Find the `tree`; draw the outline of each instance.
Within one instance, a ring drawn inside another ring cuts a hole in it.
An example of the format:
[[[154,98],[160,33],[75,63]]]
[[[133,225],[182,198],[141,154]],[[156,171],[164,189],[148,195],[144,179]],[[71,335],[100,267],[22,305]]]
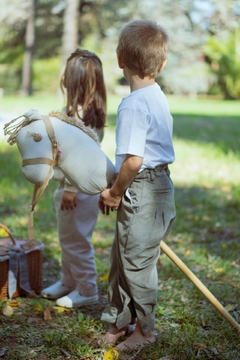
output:
[[[51,66],[47,59],[58,60],[62,59],[65,65],[66,59],[76,46],[84,47],[97,53],[103,61],[105,78],[112,85],[120,78],[122,73],[118,71],[115,55],[117,40],[120,29],[124,23],[135,18],[147,18],[155,20],[166,28],[170,36],[170,49],[167,66],[161,75],[159,80],[166,92],[178,94],[190,94],[207,93],[212,76],[205,61],[202,47],[210,36],[224,42],[226,41],[228,33],[233,33],[239,24],[240,6],[240,0],[221,1],[217,0],[130,0],[38,0],[35,31],[34,70],[37,64],[37,70],[34,74],[34,79],[40,78],[46,71],[46,63],[52,75]],[[0,86],[5,88],[10,86],[7,73],[11,67],[11,72],[18,81],[14,89],[18,86],[24,51],[24,43],[27,20],[29,13],[26,7],[31,0],[0,0],[4,3],[1,9],[0,16],[1,25],[0,30]],[[39,81],[37,80],[38,89],[42,88]]]
[[[22,70],[22,76],[21,95],[31,95],[32,93],[32,63],[34,47],[35,39],[35,24],[36,10],[37,0],[29,0],[29,16],[27,22],[26,32],[25,39],[25,51]]]
[[[63,24],[62,47],[62,63],[64,67],[66,62],[66,61],[70,54],[75,50],[78,45],[79,33],[78,35],[79,21],[79,16],[80,0],[67,0],[66,2],[66,6],[63,19]]]
[[[211,71],[216,75],[216,82],[220,88],[223,94],[225,99],[240,99],[240,34],[240,28],[238,28],[228,36],[228,39],[224,41],[220,40],[216,37],[213,36],[209,38],[206,44],[203,49],[205,53],[207,60],[211,67]]]

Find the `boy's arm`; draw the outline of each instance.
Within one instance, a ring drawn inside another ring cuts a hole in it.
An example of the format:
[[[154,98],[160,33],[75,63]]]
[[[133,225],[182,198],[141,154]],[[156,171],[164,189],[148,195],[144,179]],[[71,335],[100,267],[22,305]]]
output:
[[[142,165],[143,158],[138,156],[127,154],[126,158],[123,162],[117,177],[112,187],[103,191],[100,196],[99,207],[103,214],[109,214],[109,208],[112,208],[112,210],[116,210],[121,202],[121,199],[125,191],[129,186],[135,177]]]

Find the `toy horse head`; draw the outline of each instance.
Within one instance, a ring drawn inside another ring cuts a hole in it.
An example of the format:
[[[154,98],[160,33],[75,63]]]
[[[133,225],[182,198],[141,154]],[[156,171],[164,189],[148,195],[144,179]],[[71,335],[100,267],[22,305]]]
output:
[[[88,194],[95,194],[101,192],[113,179],[115,175],[115,169],[112,163],[99,147],[98,139],[95,133],[91,128],[87,127],[80,121],[73,118],[69,118],[66,114],[59,112],[53,112],[48,116],[41,116],[37,110],[31,109],[20,117],[4,125],[5,135],[10,135],[8,141],[11,146],[16,142],[22,158],[22,170],[26,179],[34,184],[41,184],[52,177],[56,180],[66,177],[70,183],[82,192]],[[14,123],[21,118],[19,123]]]
[[[53,164],[54,160],[53,157],[51,141],[48,135],[46,127],[39,112],[35,109],[31,109],[18,118],[13,120],[4,126],[5,134],[10,134],[8,142],[11,146],[16,142],[20,153],[22,157],[22,172],[26,179],[34,184],[42,184],[51,170],[50,179],[53,175]],[[16,123],[17,119],[19,123]]]

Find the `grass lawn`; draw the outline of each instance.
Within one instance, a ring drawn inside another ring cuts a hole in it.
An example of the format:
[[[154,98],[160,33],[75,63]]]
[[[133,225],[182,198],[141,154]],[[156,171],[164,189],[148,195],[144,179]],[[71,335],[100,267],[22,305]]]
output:
[[[177,218],[167,241],[168,245],[204,284],[227,310],[235,321],[240,323],[240,228],[239,224],[240,192],[239,164],[240,150],[240,102],[228,102],[212,100],[168,97],[174,120],[174,140],[176,160],[170,167],[172,179],[174,183],[177,211]],[[0,358],[20,360],[32,359],[45,360],[56,359],[97,360],[104,359],[114,360],[114,356],[104,354],[104,349],[97,348],[97,339],[106,329],[106,324],[100,321],[101,313],[107,301],[107,276],[109,268],[109,255],[114,233],[115,213],[111,213],[109,217],[100,214],[92,240],[95,250],[100,298],[99,304],[93,307],[88,306],[77,309],[66,310],[55,307],[55,302],[40,298],[21,297],[12,302],[5,299],[0,302]],[[134,352],[119,354],[118,359],[150,360],[190,360],[194,359],[233,360],[240,360],[240,337],[235,330],[163,252],[158,263],[159,275],[159,288],[155,327],[156,343]],[[16,146],[10,147],[3,138],[0,142],[0,222],[7,226],[16,237],[26,237],[33,185],[26,181],[21,174],[21,160]],[[61,250],[58,242],[55,213],[53,203],[53,192],[58,184],[51,180],[39,202],[34,216],[35,238],[45,243],[43,267],[43,287],[47,286],[58,279],[61,263]],[[43,113],[62,107],[62,100],[54,96],[39,96],[28,99],[18,98],[0,98],[0,112],[13,112],[20,115],[30,108],[37,108]],[[114,129],[118,97],[110,95],[108,99],[108,125],[102,147],[109,157],[114,160]],[[7,305],[12,308],[12,315],[4,315]],[[5,237],[4,231],[0,229],[0,236]]]

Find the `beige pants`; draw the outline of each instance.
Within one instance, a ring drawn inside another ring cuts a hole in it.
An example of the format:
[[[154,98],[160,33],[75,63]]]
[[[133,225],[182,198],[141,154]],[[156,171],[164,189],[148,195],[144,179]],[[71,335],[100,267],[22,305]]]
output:
[[[97,219],[99,211],[98,204],[99,195],[92,196],[83,194],[79,192],[77,194],[77,206],[72,210],[66,210],[62,211],[60,207],[63,193],[63,188],[58,188],[54,194],[54,199],[56,211],[59,237],[60,244],[62,249],[62,275],[61,280],[63,284],[77,289],[82,296],[92,296],[98,293],[97,284],[97,278],[93,247],[90,242]]]

